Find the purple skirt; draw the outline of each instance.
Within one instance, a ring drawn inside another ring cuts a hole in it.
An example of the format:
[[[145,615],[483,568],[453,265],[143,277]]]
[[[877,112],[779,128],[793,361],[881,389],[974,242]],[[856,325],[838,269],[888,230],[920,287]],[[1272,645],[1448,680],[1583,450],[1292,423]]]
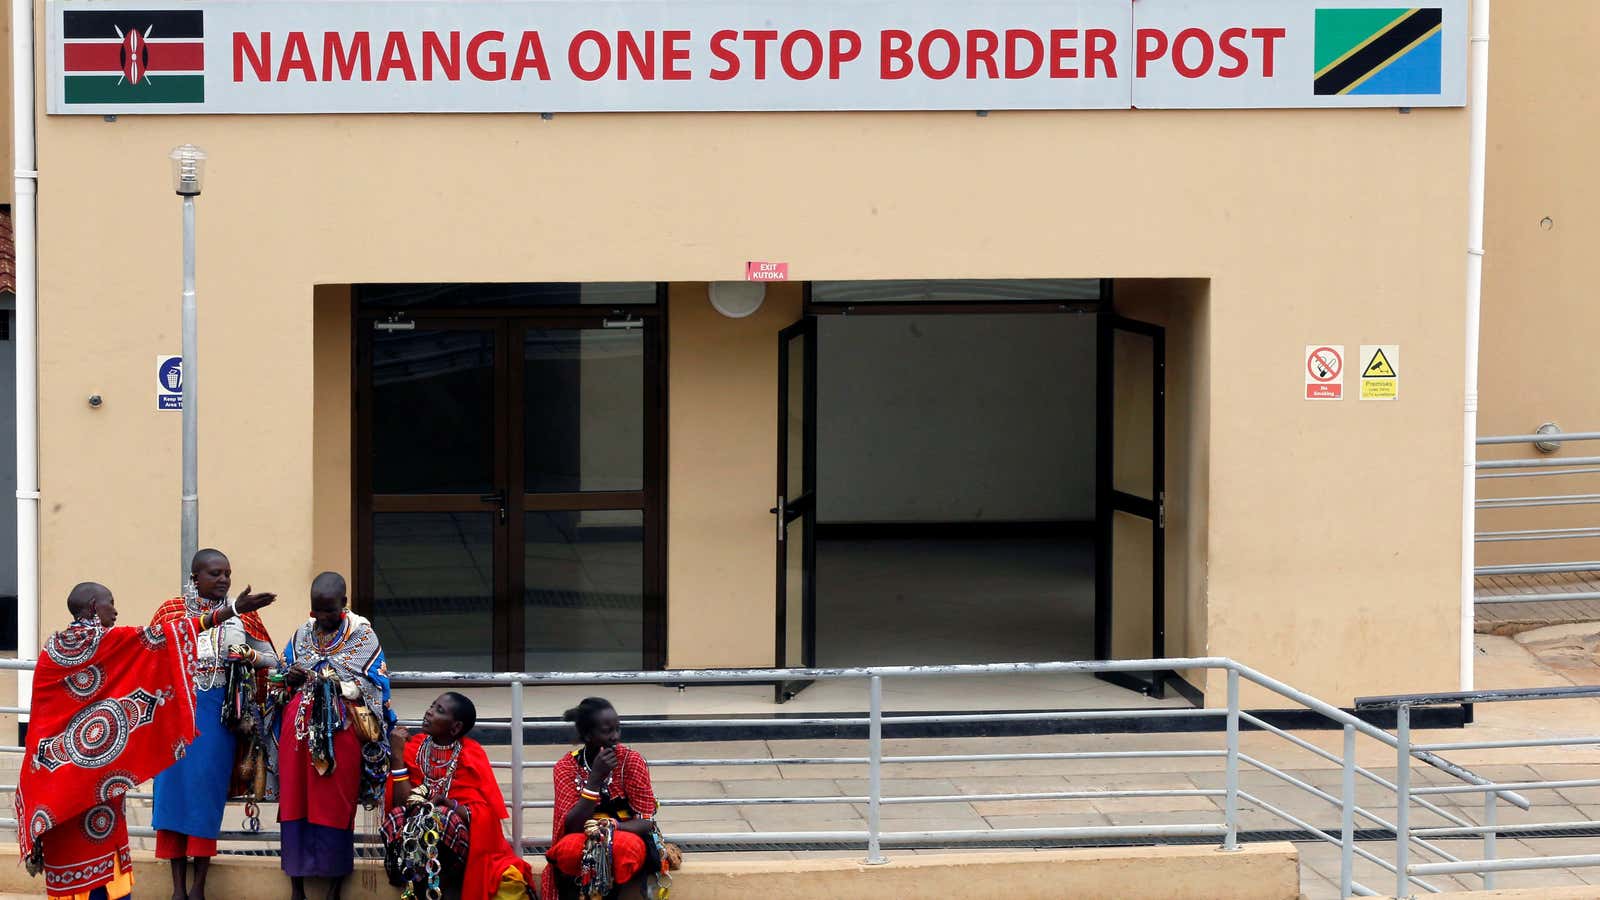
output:
[[[282,870],[290,877],[341,878],[352,873],[354,865],[354,831],[311,824],[303,820],[280,822]]]

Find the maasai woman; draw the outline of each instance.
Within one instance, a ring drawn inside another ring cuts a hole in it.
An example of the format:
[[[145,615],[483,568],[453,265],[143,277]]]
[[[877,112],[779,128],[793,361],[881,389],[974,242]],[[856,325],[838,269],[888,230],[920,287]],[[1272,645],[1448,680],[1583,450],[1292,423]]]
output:
[[[581,746],[561,758],[554,767],[554,806],[552,844],[546,855],[548,864],[541,879],[542,900],[551,900],[590,895],[598,886],[605,897],[641,895],[650,877],[660,871],[660,850],[654,819],[658,806],[645,758],[620,743],[621,729],[618,713],[607,700],[589,697],[564,715],[574,724]],[[609,857],[611,872],[596,870]]]
[[[407,889],[402,897],[426,898],[432,888],[459,882],[461,900],[528,900],[532,895],[532,867],[509,847],[501,826],[508,817],[505,799],[486,754],[479,743],[467,737],[476,722],[476,708],[468,697],[449,691],[436,699],[423,716],[422,734],[408,738],[406,729],[398,727],[390,735],[396,766],[391,778],[390,810],[381,828],[391,880]],[[429,882],[429,858],[436,860],[438,880]],[[431,830],[437,843],[426,838]]]
[[[272,594],[242,595],[235,602],[193,618],[148,628],[114,627],[118,616],[112,593],[93,582],[76,585],[67,601],[73,624],[49,637],[38,662],[31,699],[32,721],[15,800],[20,851],[31,875],[45,874],[45,894],[54,900],[119,900],[132,894],[133,878],[124,806],[126,792],[171,765],[197,736],[195,712],[188,672],[199,635],[237,613],[248,614],[273,602]]]
[[[154,779],[153,826],[157,829],[156,858],[171,860],[174,899],[203,900],[210,857],[216,856],[216,844],[233,776],[237,749],[237,736],[222,724],[228,670],[233,659],[242,659],[260,673],[277,665],[277,657],[266,628],[256,613],[247,613],[204,632],[198,640],[194,678],[196,693],[196,722],[200,735],[181,760]],[[192,588],[185,596],[168,601],[156,613],[151,624],[161,625],[225,608],[231,583],[231,566],[226,556],[213,548],[196,552],[191,565]],[[192,885],[188,878],[188,858],[196,860]]]
[[[305,900],[305,877],[332,879],[329,897],[338,900],[343,879],[353,871],[355,814],[362,787],[365,744],[356,716],[364,715],[384,733],[393,722],[386,665],[377,636],[367,620],[348,611],[346,580],[335,572],[323,572],[312,582],[309,620],[301,626],[284,650],[285,682],[294,692],[283,711],[278,755],[282,869],[292,878],[294,900]],[[387,772],[380,754],[375,786],[382,789]],[[379,734],[374,748],[384,751],[386,734]]]

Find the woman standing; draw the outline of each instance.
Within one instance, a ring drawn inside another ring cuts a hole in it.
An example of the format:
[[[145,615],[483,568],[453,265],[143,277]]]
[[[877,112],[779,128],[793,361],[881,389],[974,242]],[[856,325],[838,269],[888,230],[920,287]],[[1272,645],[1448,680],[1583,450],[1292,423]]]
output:
[[[233,662],[242,660],[259,673],[276,666],[278,660],[265,626],[255,612],[247,612],[200,633],[195,653],[196,725],[200,733],[183,758],[154,778],[153,825],[157,831],[156,858],[171,860],[174,900],[204,900],[209,859],[216,855],[218,837],[234,771],[237,747],[237,735],[223,723],[228,671]],[[213,548],[196,552],[191,565],[192,588],[185,596],[168,601],[156,613],[151,624],[159,626],[232,607],[250,597],[249,587],[230,603],[231,566],[226,556]],[[190,883],[187,860],[194,858],[194,879]]]
[[[604,896],[636,896],[662,867],[654,816],[658,807],[646,761],[640,754],[620,744],[621,728],[618,714],[607,700],[589,697],[564,715],[574,724],[581,746],[563,757],[554,765],[554,807],[552,845],[545,855],[548,863],[541,881],[542,900],[559,900],[597,892]],[[594,860],[609,858],[611,871],[594,871]],[[586,852],[586,843],[602,842],[605,853]]]
[[[279,810],[283,871],[292,878],[294,900],[306,898],[304,878],[331,878],[330,899],[338,900],[344,878],[353,871],[355,813],[361,796],[366,753],[379,757],[374,788],[381,791],[388,774],[386,763],[387,731],[394,724],[386,664],[377,636],[367,620],[349,611],[345,578],[326,571],[315,578],[310,591],[310,619],[300,627],[284,650],[285,682],[293,693],[284,708],[279,743]]]

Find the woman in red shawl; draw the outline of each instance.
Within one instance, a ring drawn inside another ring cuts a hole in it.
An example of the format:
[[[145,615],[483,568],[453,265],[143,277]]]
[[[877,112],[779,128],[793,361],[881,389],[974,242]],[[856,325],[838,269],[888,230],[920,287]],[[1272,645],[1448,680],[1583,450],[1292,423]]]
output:
[[[192,673],[196,699],[196,724],[200,733],[183,758],[154,779],[152,823],[157,833],[155,858],[170,861],[175,900],[205,900],[209,860],[215,856],[226,802],[230,794],[239,747],[237,734],[223,723],[224,710],[228,707],[227,675],[233,661],[241,660],[257,672],[256,703],[264,697],[265,671],[277,665],[277,654],[260,616],[242,611],[239,616],[208,629],[199,636]],[[190,561],[193,590],[160,606],[151,623],[155,627],[226,608],[231,587],[231,564],[225,555],[214,549],[202,549]],[[193,881],[189,879],[188,860],[194,859]]]
[[[546,855],[548,864],[541,879],[541,900],[564,900],[581,896],[630,897],[644,894],[651,878],[661,872],[661,853],[654,819],[658,806],[646,761],[641,755],[620,743],[621,728],[618,714],[607,700],[589,697],[564,715],[574,723],[581,746],[563,757],[554,765],[554,806],[552,844]],[[601,871],[609,861],[610,871]]]
[[[476,723],[476,708],[469,698],[449,691],[435,700],[423,716],[422,734],[409,737],[405,728],[396,726],[390,734],[394,768],[391,774],[389,811],[381,828],[391,882],[415,885],[405,896],[427,897],[425,874],[411,857],[427,852],[425,847],[409,847],[408,832],[436,831],[441,881],[460,879],[462,900],[527,900],[532,894],[533,875],[531,866],[511,849],[501,827],[508,815],[505,799],[484,749],[467,735]],[[431,807],[438,822],[417,821]]]

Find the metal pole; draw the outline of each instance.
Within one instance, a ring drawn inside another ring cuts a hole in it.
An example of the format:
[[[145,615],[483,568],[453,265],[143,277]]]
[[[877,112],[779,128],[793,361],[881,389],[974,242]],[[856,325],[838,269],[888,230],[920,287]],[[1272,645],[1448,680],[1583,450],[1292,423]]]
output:
[[[1225,816],[1226,832],[1223,851],[1238,851],[1239,737],[1240,709],[1239,686],[1239,672],[1231,667],[1227,673],[1227,715],[1226,736],[1227,746],[1225,768]]]
[[[195,205],[193,196],[183,196],[183,282],[182,305],[182,466],[180,590],[187,581],[193,556],[198,549],[197,424],[197,328],[195,276]]]
[[[1341,845],[1340,878],[1340,898],[1352,897],[1354,846],[1354,822],[1356,802],[1355,780],[1356,754],[1355,742],[1356,734],[1354,727],[1348,724],[1343,727],[1343,749]]]
[[[1397,710],[1396,740],[1397,756],[1396,790],[1397,806],[1395,823],[1396,847],[1397,898],[1410,897],[1408,875],[1409,827],[1411,742],[1410,731],[1410,707],[1402,704]]]
[[[1490,828],[1483,835],[1483,858],[1492,861],[1496,859],[1496,833],[1493,829],[1496,824],[1498,798],[1494,793],[1485,794],[1484,803],[1484,824]],[[1486,871],[1482,873],[1483,886],[1485,891],[1493,890],[1495,886],[1495,876],[1493,871]]]
[[[882,676],[874,675],[870,677],[869,696],[869,786],[868,809],[868,854],[865,862],[870,865],[885,864],[887,860],[880,851],[880,816],[882,749]]]
[[[523,854],[524,817],[523,802],[525,790],[524,779],[524,686],[521,681],[515,681],[510,684],[511,696],[510,720],[511,724],[511,765],[512,777],[511,792],[512,796],[511,813],[512,846],[519,857]]]

